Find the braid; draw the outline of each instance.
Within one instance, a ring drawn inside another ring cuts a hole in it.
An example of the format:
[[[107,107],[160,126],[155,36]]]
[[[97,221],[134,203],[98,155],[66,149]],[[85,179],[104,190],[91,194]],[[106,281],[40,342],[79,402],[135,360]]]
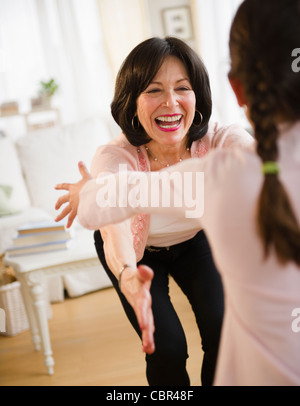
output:
[[[262,60],[252,68],[251,66],[248,78],[246,92],[247,93],[250,106],[250,118],[254,124],[255,134],[257,142],[257,152],[263,162],[270,161],[276,161],[278,157],[278,151],[277,144],[278,132],[275,117],[277,105],[275,91],[272,89],[271,74],[264,68]]]
[[[262,43],[259,21],[256,25],[250,27],[247,8],[253,8],[252,12],[256,17],[252,22],[257,19],[258,7],[262,7],[260,1],[245,1],[246,7],[241,7],[236,23],[232,26],[230,46],[232,60],[239,61],[232,65],[231,75],[237,77],[243,85],[250,112],[250,118],[254,126],[255,137],[257,141],[257,153],[263,163],[269,161],[277,161],[278,157],[278,133],[276,118],[281,101],[285,99],[284,94],[280,94],[280,86],[279,75],[274,65],[272,48],[267,52],[266,44],[269,42]],[[257,230],[263,244],[265,257],[269,256],[271,248],[275,250],[278,260],[283,264],[292,261],[300,266],[300,229],[286,192],[277,174],[265,174],[257,208]]]
[[[257,207],[257,230],[263,242],[265,257],[269,255],[271,247],[273,246],[277,255],[278,260],[283,263],[287,263],[287,258],[292,259],[300,266],[300,233],[296,218],[291,207],[287,194],[277,174],[267,174],[264,179]],[[276,123],[274,118],[276,110],[276,97],[272,94],[272,90],[265,77],[261,68],[256,71],[257,77],[255,84],[257,82],[256,91],[251,91],[250,110],[250,117],[254,124],[255,136],[257,143],[257,153],[263,162],[278,160],[278,149],[277,145],[278,133]]]

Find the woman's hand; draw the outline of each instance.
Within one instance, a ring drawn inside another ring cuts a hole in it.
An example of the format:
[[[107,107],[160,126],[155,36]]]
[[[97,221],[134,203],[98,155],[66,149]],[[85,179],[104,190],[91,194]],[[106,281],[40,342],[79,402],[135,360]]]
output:
[[[68,183],[64,183],[56,185],[55,188],[57,190],[66,190],[70,192],[62,196],[57,200],[55,207],[58,211],[63,204],[68,203],[68,204],[63,210],[55,219],[55,221],[59,221],[69,215],[67,225],[67,229],[71,226],[77,214],[78,207],[79,201],[79,194],[82,188],[92,177],[88,171],[84,163],[79,161],[78,166],[82,179],[78,182],[74,184]]]
[[[124,294],[126,298],[133,308],[135,312],[142,334],[142,343],[144,352],[150,354],[155,351],[154,337],[153,335],[155,330],[152,309],[152,300],[150,292],[150,288],[153,277],[153,273],[152,269],[145,265],[140,265],[136,271],[131,268],[128,268],[123,272],[121,284],[122,293]]]

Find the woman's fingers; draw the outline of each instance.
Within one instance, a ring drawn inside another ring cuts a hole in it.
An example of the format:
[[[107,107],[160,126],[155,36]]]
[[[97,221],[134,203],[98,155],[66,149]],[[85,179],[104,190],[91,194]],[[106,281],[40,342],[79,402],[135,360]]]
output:
[[[138,272],[139,278],[142,283],[151,283],[152,280],[154,275],[153,270],[149,267],[145,265],[139,265],[138,268]],[[149,287],[150,289],[150,284]]]
[[[64,204],[68,202],[70,197],[69,193],[59,197],[55,205],[55,209],[57,210]]]
[[[72,210],[72,208],[70,204],[69,205],[65,207],[61,213],[55,218],[56,223],[57,222],[61,220],[67,216]]]
[[[68,203],[68,206],[56,217],[55,221],[60,221],[65,217],[69,215],[67,225],[67,229],[71,226],[77,214],[78,203],[79,199],[79,194],[81,189],[86,182],[92,178],[84,163],[81,160],[78,164],[78,166],[82,179],[76,183],[72,184],[73,183],[61,183],[56,185],[55,188],[57,190],[67,190],[69,193],[59,197],[55,205],[56,210],[60,209],[62,205]]]
[[[79,171],[83,179],[91,179],[91,176],[85,164],[84,164],[81,160],[78,164]]]
[[[143,286],[143,293],[140,298],[137,304],[137,315],[139,323],[142,333],[142,337],[143,351],[149,354],[153,353],[155,349],[154,340],[154,323],[152,309],[152,300],[150,292],[151,281],[152,281],[154,275],[152,269],[144,265],[140,265],[138,268],[139,279]]]
[[[148,321],[147,325],[142,331],[142,339],[143,351],[146,353],[151,354],[155,351],[154,334],[154,323],[152,310],[150,310],[148,314]]]
[[[70,183],[63,183],[55,185],[55,189],[58,190],[69,190],[71,185]]]
[[[151,296],[150,291],[151,282],[153,277],[153,272],[151,268],[145,265],[140,265],[137,270],[138,272],[138,277],[142,286],[142,293],[139,298],[138,305],[139,318],[140,328],[142,329],[148,325],[149,310],[152,314],[151,305],[152,307],[152,300]]]
[[[68,221],[66,227],[68,228],[72,226],[70,225],[72,225],[75,218],[77,214],[78,213],[74,210],[72,210],[68,218]]]

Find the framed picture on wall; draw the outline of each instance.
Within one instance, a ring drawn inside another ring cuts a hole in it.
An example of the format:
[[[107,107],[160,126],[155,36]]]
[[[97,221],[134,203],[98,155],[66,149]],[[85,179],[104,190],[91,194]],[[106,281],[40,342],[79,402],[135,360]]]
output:
[[[189,40],[193,39],[193,30],[191,16],[190,8],[187,6],[178,7],[168,8],[162,10],[162,15],[164,31],[165,36],[172,36],[177,37],[183,40]]]

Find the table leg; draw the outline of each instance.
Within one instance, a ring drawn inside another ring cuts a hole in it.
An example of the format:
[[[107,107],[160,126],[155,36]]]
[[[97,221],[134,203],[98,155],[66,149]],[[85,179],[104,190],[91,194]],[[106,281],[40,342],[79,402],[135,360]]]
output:
[[[29,324],[32,337],[32,340],[35,350],[38,351],[40,350],[40,344],[41,340],[35,314],[32,303],[32,299],[28,290],[28,287],[26,282],[23,278],[21,274],[18,274],[18,280],[20,281],[21,285],[21,289],[27,316]]]
[[[44,299],[43,288],[40,283],[35,283],[30,288],[30,292],[33,302],[33,304],[36,316],[36,320],[38,325],[43,347],[45,359],[45,364],[48,370],[48,374],[51,375],[54,373],[53,364],[54,366],[54,360],[52,356],[52,352],[49,332],[47,314],[46,307],[46,303]]]

